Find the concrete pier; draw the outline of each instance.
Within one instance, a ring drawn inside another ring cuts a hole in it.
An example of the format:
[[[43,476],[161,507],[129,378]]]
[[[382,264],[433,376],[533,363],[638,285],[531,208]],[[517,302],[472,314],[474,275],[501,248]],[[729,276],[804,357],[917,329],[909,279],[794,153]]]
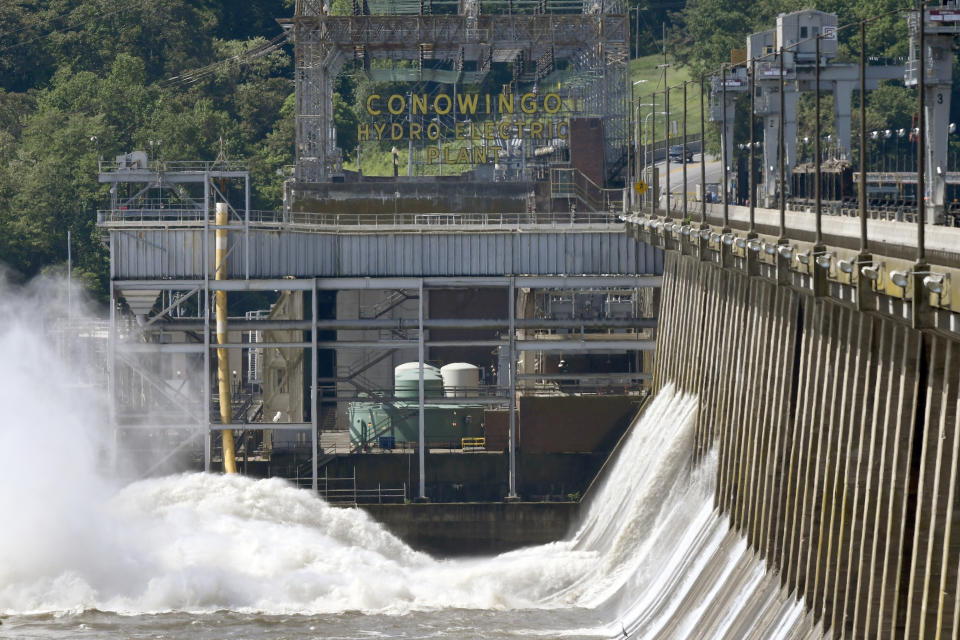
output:
[[[802,600],[821,627],[836,638],[955,638],[960,627],[960,411],[960,335],[946,331],[914,328],[901,316],[861,310],[854,301],[813,294],[813,290],[749,272],[746,259],[724,268],[723,247],[717,260],[681,249],[666,251],[654,385],[655,391],[670,383],[700,396],[694,459],[717,447],[716,505],[786,587]]]

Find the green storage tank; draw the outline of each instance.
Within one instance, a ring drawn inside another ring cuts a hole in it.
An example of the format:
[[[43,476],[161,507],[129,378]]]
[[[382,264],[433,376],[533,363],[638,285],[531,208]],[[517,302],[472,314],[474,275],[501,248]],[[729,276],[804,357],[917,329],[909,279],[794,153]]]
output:
[[[419,413],[416,401],[397,402],[396,409],[402,415],[395,421],[383,405],[369,402],[354,402],[349,405],[350,430],[351,444],[359,445],[381,446],[381,438],[390,438],[391,442],[401,447],[418,440],[419,424]],[[435,405],[425,404],[425,440],[429,447],[459,448],[463,437],[475,437],[484,435],[484,407],[477,405]]]
[[[407,400],[418,400],[419,392],[419,368],[416,363],[406,363],[395,368],[395,381],[394,394],[398,399]],[[443,383],[441,374],[438,368],[428,365],[424,365],[424,398],[441,397],[443,394]],[[410,365],[414,365],[411,369]]]

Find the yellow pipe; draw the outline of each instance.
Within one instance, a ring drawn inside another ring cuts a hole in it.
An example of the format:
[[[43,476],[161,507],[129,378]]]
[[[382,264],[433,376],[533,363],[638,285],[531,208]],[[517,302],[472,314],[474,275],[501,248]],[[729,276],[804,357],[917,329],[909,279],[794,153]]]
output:
[[[221,419],[223,425],[232,424],[231,383],[227,349],[219,348],[217,352],[218,362],[218,379]],[[221,345],[227,343],[227,291],[215,291],[216,326],[217,342]],[[215,254],[215,280],[226,280],[227,229],[217,228],[215,234],[216,249]],[[236,473],[236,460],[234,439],[232,429],[222,429],[224,472],[229,473]],[[215,221],[217,227],[227,226],[229,220],[227,203],[217,203]]]

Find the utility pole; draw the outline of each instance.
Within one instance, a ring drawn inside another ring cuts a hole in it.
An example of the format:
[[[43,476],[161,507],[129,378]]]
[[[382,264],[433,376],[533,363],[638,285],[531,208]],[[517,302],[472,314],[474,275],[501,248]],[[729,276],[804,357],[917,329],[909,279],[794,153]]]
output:
[[[704,96],[706,91],[705,78],[706,77],[703,73],[700,78],[700,95],[701,143],[700,177],[701,191],[701,229],[708,229],[707,222],[706,202],[707,192],[706,188],[705,135],[705,124],[706,120],[705,109],[705,101]],[[705,251],[701,249],[701,257]],[[702,248],[705,243],[701,243]]]
[[[821,117],[821,98],[820,75],[821,68],[820,51],[821,35],[817,34],[815,38],[815,77],[814,81],[815,89],[815,194],[815,235],[814,246],[815,250],[823,245],[822,224],[822,197],[821,188],[822,184]]]
[[[686,223],[688,212],[688,202],[687,163],[686,159],[687,147],[687,81],[683,80],[683,104],[682,127],[682,180],[683,184],[682,199],[682,211],[684,224]]]
[[[662,22],[663,78],[663,82],[665,97],[664,125],[665,142],[664,140],[665,158],[665,216],[670,217],[670,167],[669,148],[670,126],[670,90],[668,84],[667,70],[668,66],[667,60],[666,39],[666,25]]]
[[[785,194],[786,189],[785,182],[785,155],[784,127],[785,123],[784,112],[785,108],[784,89],[784,56],[785,50],[781,44],[779,55],[779,117],[778,140],[779,149],[778,166],[779,211],[780,225],[780,239],[786,239],[786,218],[785,211],[786,207]]]
[[[722,122],[721,137],[721,159],[723,200],[723,221],[722,234],[730,233],[729,218],[728,176],[729,168],[727,164],[728,147],[729,141],[727,138],[727,98],[726,93],[727,75],[727,66],[725,62],[722,66],[721,79],[721,96],[722,100],[721,109],[721,118]]]
[[[755,97],[756,73],[755,58],[751,58],[749,69],[749,90],[750,94],[749,107],[749,148],[748,187],[749,209],[749,226],[748,237],[753,238],[757,237],[755,223],[755,179],[754,175],[755,157],[755,146],[754,142],[755,130]]]
[[[917,78],[918,98],[918,122],[917,151],[918,155],[917,174],[917,246],[916,269],[925,268],[925,222],[926,212],[925,191],[926,187],[925,178],[926,159],[925,154],[925,94],[926,86],[924,65],[926,56],[925,49],[925,3],[921,1],[918,5],[918,21],[919,25],[918,40]]]
[[[650,200],[650,212],[651,218],[655,216],[657,202],[659,195],[659,180],[657,175],[655,151],[656,152],[656,93],[654,90],[651,97],[652,110],[651,139],[650,185],[653,189]]]

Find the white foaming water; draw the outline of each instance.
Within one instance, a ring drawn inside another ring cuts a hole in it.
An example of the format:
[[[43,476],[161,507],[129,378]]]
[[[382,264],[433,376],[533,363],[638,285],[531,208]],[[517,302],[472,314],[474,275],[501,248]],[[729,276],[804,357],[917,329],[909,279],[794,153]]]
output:
[[[72,378],[28,322],[6,302],[0,310],[0,349],[6,365],[0,374],[0,402],[4,408],[0,431],[0,480],[5,488],[0,495],[4,524],[0,531],[0,611],[8,615],[97,609],[122,613],[235,611],[309,615],[355,611],[395,614],[453,609],[494,610],[594,608],[612,623],[599,629],[547,630],[543,634],[649,637],[792,637],[801,627],[801,608],[782,595],[743,542],[712,509],[713,461],[691,472],[690,461],[696,397],[677,395],[670,386],[652,400],[592,498],[578,531],[568,540],[483,559],[439,560],[412,550],[359,510],[335,508],[281,481],[208,474],[184,474],[115,487],[97,472],[98,431],[105,419],[98,399],[74,391]]]

